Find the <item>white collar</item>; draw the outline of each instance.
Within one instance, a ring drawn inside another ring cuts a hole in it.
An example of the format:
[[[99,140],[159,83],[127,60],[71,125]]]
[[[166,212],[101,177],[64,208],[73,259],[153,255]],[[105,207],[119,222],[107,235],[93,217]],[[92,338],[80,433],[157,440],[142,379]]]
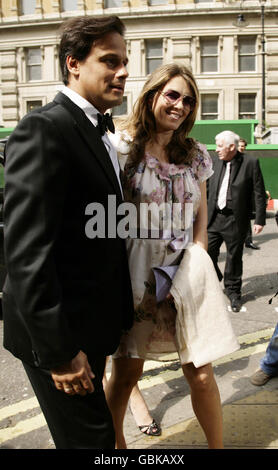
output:
[[[95,125],[97,125],[97,114],[101,113],[88,101],[79,94],[70,88],[66,86],[65,85],[61,91],[63,93],[73,102],[85,112],[85,114],[89,116]]]
[[[60,91],[65,94],[68,98],[80,108],[84,111],[89,120],[93,123],[94,127],[98,125],[97,114],[101,113],[93,106],[93,105],[80,95],[76,92],[70,88],[66,86]],[[120,172],[116,149],[114,147],[106,132],[103,134],[102,139],[105,145],[115,170],[118,180],[122,195],[123,196],[122,188],[119,174]]]

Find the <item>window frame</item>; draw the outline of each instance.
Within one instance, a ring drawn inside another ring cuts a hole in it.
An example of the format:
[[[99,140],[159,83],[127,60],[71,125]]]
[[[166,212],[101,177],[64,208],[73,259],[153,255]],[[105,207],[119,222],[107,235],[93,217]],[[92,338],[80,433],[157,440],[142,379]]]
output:
[[[148,0],[148,5],[151,6],[155,6],[166,5],[170,2],[167,0]]]
[[[254,73],[258,72],[257,68],[257,37],[254,35],[239,35],[237,39],[238,47],[238,73]],[[240,48],[241,44],[242,43],[240,42],[247,38],[253,38],[254,40],[254,52],[250,53],[240,53]],[[240,58],[243,57],[251,57],[249,56],[254,57],[254,70],[242,70],[240,66],[241,61]]]
[[[161,63],[158,64],[156,68],[163,64],[164,56],[163,39],[159,38],[150,38],[146,39],[145,40],[145,75],[149,75],[152,73],[152,69],[151,71],[149,65],[150,64],[150,60],[154,59],[155,60],[161,60]],[[160,42],[161,44],[161,55],[153,56],[149,56],[148,53],[148,44],[152,43],[150,42]]]
[[[29,109],[28,111],[28,107],[29,103],[36,103],[34,102],[40,103],[40,105],[35,107],[34,109],[38,108],[43,106],[43,100],[41,97],[40,99],[31,97],[25,100],[26,113],[28,113],[32,111],[32,109]]]
[[[123,0],[107,0],[103,0],[103,7],[104,9],[115,8],[122,8],[123,6]],[[110,1],[112,2],[115,1],[121,3],[118,5],[108,5]]]
[[[35,82],[42,81],[43,75],[43,71],[42,67],[43,63],[43,54],[41,48],[42,47],[38,47],[34,46],[35,47],[27,47],[25,51],[26,63],[26,82]],[[29,63],[29,51],[35,49],[39,51],[40,51],[40,63]],[[32,79],[30,75],[31,66],[32,67],[36,67],[40,68],[40,78],[38,78]]]
[[[200,73],[203,74],[211,74],[217,72],[219,72],[219,37],[217,36],[207,36],[205,37],[200,37]],[[212,53],[206,54],[203,53],[203,46],[206,40],[215,40],[216,42],[216,53]],[[217,69],[208,71],[209,70],[203,70],[203,58],[209,58],[211,57],[215,57],[216,59],[216,68]]]
[[[27,95],[23,96],[21,100],[20,99],[20,104],[19,109],[20,119],[25,115],[27,114],[28,110],[28,102],[40,101],[42,104],[42,106],[46,105],[47,101],[47,98],[48,97],[39,95],[41,96],[36,95],[32,96],[32,94]]]
[[[237,99],[238,107],[238,118],[239,120],[244,119],[257,119],[258,113],[258,93],[255,91],[240,91],[239,90]],[[249,95],[254,96],[254,112],[245,111],[243,112],[240,111],[240,97],[245,95]],[[246,117],[242,117],[240,116],[244,114],[253,114],[253,116]]]
[[[201,120],[218,120],[219,118],[219,111],[220,113],[219,106],[220,108],[219,104],[220,94],[216,92],[210,92],[212,93],[205,92],[201,92],[200,95],[200,118]],[[208,96],[216,96],[217,98],[217,113],[209,112],[211,113],[204,113],[202,110],[203,102],[203,98]],[[204,115],[209,116],[216,116],[214,117],[210,117],[207,119],[206,118],[204,119]]]
[[[34,15],[36,12],[37,3],[36,0],[34,0],[34,8],[32,12],[24,12],[24,9],[26,9],[26,6],[29,5],[30,5],[30,0],[20,0],[18,6],[19,4],[19,16],[21,16]],[[25,2],[25,6],[23,5]],[[28,10],[28,7],[27,8]]]
[[[61,8],[61,12],[70,12],[77,11],[78,9],[78,0],[76,0],[76,7],[73,9],[65,8],[64,4],[64,0],[60,0],[61,4],[60,2]]]

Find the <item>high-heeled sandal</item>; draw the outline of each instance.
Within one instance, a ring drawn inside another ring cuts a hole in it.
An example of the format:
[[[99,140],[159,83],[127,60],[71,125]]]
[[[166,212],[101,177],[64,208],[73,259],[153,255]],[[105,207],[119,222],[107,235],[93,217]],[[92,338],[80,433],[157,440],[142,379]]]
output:
[[[149,436],[160,436],[161,434],[161,429],[160,427],[156,422],[154,418],[152,422],[148,425],[144,425],[138,426],[140,431],[145,434]]]

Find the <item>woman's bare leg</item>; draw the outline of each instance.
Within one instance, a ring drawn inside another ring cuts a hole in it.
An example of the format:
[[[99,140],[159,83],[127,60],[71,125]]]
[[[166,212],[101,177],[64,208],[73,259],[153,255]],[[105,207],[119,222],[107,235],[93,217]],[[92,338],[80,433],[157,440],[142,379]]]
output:
[[[137,383],[141,376],[143,371],[144,360],[140,359],[124,358],[113,359],[112,366],[111,376],[105,389],[106,399],[112,415],[113,419],[116,436],[116,449],[127,449],[123,431],[123,424],[126,411],[130,395],[133,388]]]
[[[107,356],[106,359],[106,364],[105,368],[102,382],[104,391],[106,390],[107,385],[108,381],[107,379],[106,370],[107,364],[109,361],[110,356]]]
[[[183,372],[189,384],[191,391],[191,398],[193,409],[200,424],[206,436],[208,443],[208,447],[212,449],[219,449],[223,448],[223,426],[222,409],[219,391],[214,376],[213,370],[211,364],[210,364],[197,368],[191,363],[182,366]]]
[[[140,391],[140,390],[137,383],[133,388],[130,397],[130,408],[134,418],[137,425],[138,426],[146,425],[146,427],[150,424],[152,423],[153,419],[150,414],[146,403],[143,396]]]
[[[135,421],[138,427],[143,427],[140,431],[145,432],[149,426],[153,423],[153,419],[149,411],[146,403],[137,383],[133,388],[131,392],[129,402],[131,411]],[[108,383],[108,381],[106,376],[106,372],[104,372],[103,381],[103,386],[105,391]]]

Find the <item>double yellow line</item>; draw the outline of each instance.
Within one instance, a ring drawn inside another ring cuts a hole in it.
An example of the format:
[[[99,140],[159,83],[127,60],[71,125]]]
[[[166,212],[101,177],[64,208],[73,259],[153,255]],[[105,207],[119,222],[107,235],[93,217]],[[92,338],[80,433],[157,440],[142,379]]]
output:
[[[42,427],[46,425],[46,422],[42,413],[30,418],[20,421],[14,426],[6,428],[0,429],[0,444],[4,442],[15,438],[23,434],[33,431]],[[0,410],[0,422],[5,419],[27,411],[33,409],[38,408],[39,404],[35,396],[31,398],[5,407]]]

